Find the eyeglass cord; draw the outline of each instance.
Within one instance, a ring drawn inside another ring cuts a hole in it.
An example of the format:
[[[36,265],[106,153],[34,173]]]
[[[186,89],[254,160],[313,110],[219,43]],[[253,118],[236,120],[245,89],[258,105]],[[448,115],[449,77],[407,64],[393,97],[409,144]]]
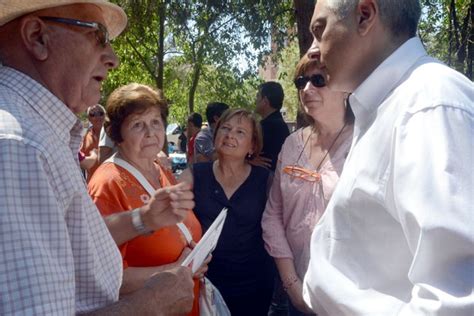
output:
[[[331,144],[322,159],[319,163],[316,169],[316,172],[319,172],[321,166],[324,161],[328,155],[330,151],[343,131],[346,126],[347,122],[346,121]],[[308,137],[304,144],[303,149],[298,157],[297,162],[297,164],[299,160],[311,137],[314,132],[314,128],[312,126],[311,132]]]

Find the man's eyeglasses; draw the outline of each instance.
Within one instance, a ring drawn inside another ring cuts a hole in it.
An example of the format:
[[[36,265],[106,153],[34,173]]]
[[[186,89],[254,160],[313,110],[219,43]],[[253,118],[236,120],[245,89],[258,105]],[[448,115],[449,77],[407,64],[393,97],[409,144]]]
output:
[[[322,87],[326,86],[326,82],[324,76],[320,74],[315,74],[308,77],[306,76],[301,76],[297,77],[294,81],[294,83],[297,89],[300,90],[304,89],[307,83],[310,82],[315,87],[321,88]]]
[[[100,117],[104,116],[104,112],[91,112],[90,114],[89,112],[89,117]]]
[[[95,29],[95,34],[97,39],[100,44],[104,47],[110,42],[109,34],[106,27],[100,23],[94,22],[88,22],[74,19],[54,17],[45,16],[41,16],[38,18],[48,21],[50,21],[70,25]]]

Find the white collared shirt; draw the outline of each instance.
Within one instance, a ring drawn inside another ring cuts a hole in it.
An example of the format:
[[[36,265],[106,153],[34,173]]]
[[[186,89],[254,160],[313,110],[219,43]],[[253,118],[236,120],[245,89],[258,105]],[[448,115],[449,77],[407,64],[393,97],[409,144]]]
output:
[[[122,262],[120,253],[97,209],[88,194],[78,163],[78,152],[81,139],[82,125],[75,115],[57,98],[44,87],[26,75],[13,69],[0,66],[0,315],[71,315],[96,309],[117,301],[122,277]]]
[[[473,279],[474,275],[474,86],[467,78],[426,55],[419,38],[412,38],[405,43],[379,66],[349,97],[356,118],[353,144],[337,187],[325,213],[313,232],[311,244],[311,258],[308,271],[305,277],[303,293],[305,301],[320,315],[474,315]]]

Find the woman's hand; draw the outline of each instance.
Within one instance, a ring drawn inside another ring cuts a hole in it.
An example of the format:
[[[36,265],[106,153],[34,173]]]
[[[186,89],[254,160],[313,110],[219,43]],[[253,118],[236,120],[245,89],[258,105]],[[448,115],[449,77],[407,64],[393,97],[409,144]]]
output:
[[[212,258],[212,257],[211,253],[204,261],[202,264],[195,273],[194,272],[193,278],[198,279],[202,279],[205,277],[205,273],[206,273],[208,269],[208,265]]]
[[[193,275],[193,278],[196,279],[200,279],[204,278],[205,274],[206,273],[208,269],[208,265],[212,258],[212,256],[213,255],[209,254],[202,264]],[[189,246],[190,248],[194,248],[196,245],[197,244],[193,241],[192,241]]]
[[[307,305],[304,301],[302,294],[303,290],[302,289],[302,283],[300,279],[298,277],[298,280],[294,283],[286,290],[289,297],[293,306],[299,310],[301,312],[310,315],[315,315],[315,314]]]

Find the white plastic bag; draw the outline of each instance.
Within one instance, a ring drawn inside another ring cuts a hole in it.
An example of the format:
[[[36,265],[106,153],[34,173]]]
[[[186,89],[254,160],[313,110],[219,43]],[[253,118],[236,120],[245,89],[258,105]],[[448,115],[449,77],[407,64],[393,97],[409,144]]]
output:
[[[211,283],[209,279],[205,278],[201,281],[199,302],[200,316],[232,316],[222,296],[216,287]]]

